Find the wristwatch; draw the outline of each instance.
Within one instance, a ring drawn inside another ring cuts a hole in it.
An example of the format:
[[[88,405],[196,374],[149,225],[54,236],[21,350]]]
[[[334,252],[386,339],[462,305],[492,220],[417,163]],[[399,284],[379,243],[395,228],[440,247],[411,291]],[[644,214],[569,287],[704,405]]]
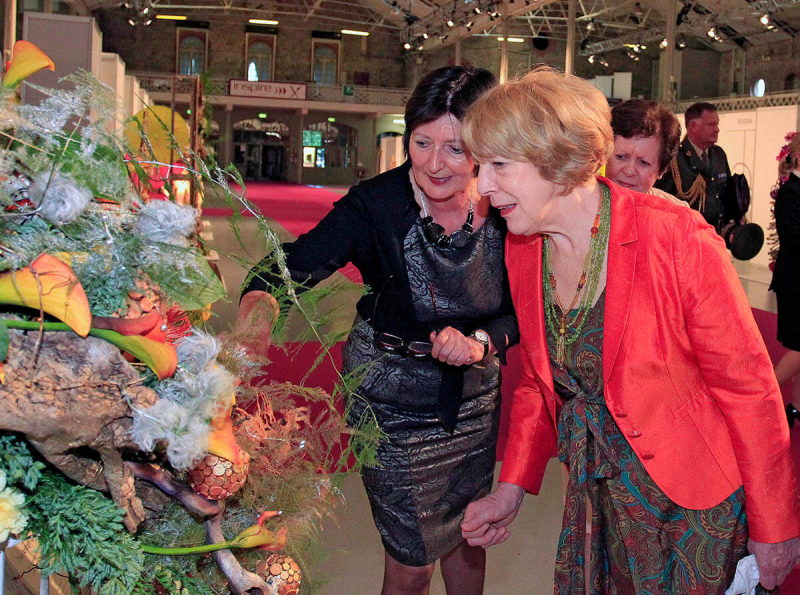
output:
[[[490,338],[488,334],[484,331],[479,329],[472,332],[469,337],[483,345],[484,349],[483,355],[481,359],[485,359],[489,352]]]

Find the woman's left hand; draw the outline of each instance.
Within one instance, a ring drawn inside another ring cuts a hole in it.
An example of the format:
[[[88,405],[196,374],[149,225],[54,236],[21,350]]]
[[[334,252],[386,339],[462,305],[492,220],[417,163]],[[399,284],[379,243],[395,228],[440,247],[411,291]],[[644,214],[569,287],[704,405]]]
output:
[[[760,583],[765,589],[770,590],[781,584],[794,567],[800,560],[800,539],[793,538],[779,543],[763,543],[749,539],[748,548],[755,557],[760,576]]]
[[[456,366],[469,365],[475,364],[483,359],[484,349],[482,344],[464,335],[459,331],[451,327],[446,327],[440,331],[431,333],[430,340],[433,345],[431,354],[433,358],[445,363]]]

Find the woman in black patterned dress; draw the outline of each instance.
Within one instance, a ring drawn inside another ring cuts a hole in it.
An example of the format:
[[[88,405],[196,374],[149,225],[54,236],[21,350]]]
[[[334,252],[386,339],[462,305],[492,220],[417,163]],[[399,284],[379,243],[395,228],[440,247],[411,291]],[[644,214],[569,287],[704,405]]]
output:
[[[357,316],[344,351],[344,373],[368,364],[368,371],[349,412],[349,422],[356,427],[362,417],[374,415],[386,436],[378,450],[379,466],[363,468],[362,477],[385,549],[384,595],[427,593],[436,560],[440,560],[447,593],[477,595],[483,592],[485,551],[468,545],[459,530],[466,504],[490,492],[493,473],[500,404],[499,362],[518,337],[503,261],[505,227],[486,199],[475,192],[475,165],[461,143],[460,129],[467,107],[497,81],[489,71],[462,67],[437,69],[420,81],[406,107],[405,149],[410,159],[401,166],[355,186],[312,231],[284,247],[293,280],[314,285],[351,261],[357,266],[371,291],[357,303]],[[240,318],[268,296],[265,291],[281,282],[277,271],[269,279],[254,278],[243,297]]]

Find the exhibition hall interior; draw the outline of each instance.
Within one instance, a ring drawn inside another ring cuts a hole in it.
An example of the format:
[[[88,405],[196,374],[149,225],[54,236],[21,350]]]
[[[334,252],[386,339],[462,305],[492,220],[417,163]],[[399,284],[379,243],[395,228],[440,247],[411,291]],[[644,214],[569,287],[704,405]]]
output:
[[[777,243],[773,210],[782,150],[800,125],[800,1],[786,0],[2,0],[5,73],[25,59],[42,63],[3,88],[0,123],[0,323],[0,376],[0,468],[0,595],[165,593],[338,594],[378,594],[384,579],[384,548],[357,465],[369,462],[380,439],[368,430],[346,433],[344,395],[357,390],[355,373],[341,373],[343,351],[359,300],[382,289],[366,285],[363,270],[346,261],[303,299],[292,284],[277,296],[280,306],[299,306],[272,327],[266,308],[252,328],[243,324],[239,298],[260,261],[268,268],[286,264],[276,250],[315,228],[350,188],[404,165],[405,109],[419,81],[438,68],[460,66],[487,69],[503,84],[543,64],[589,81],[613,106],[632,99],[657,100],[677,116],[684,139],[687,107],[703,101],[719,116],[717,145],[725,151],[731,174],[743,174],[750,192],[743,221],[763,229],[764,244],[744,261],[727,252],[773,365],[788,351],[778,339],[778,301],[770,289]],[[484,593],[491,595],[551,594],[567,483],[562,464],[551,458],[538,495],[526,495],[506,541],[487,550]],[[503,359],[494,486],[508,445],[512,395],[523,378],[523,350],[514,345]],[[44,219],[44,196],[70,181],[89,187],[85,213]],[[229,345],[249,333],[265,345],[264,366],[242,363],[249,353]],[[800,402],[800,377],[781,386],[784,402]],[[429,595],[452,595],[436,565]],[[800,595],[800,568],[787,577],[779,592]],[[800,423],[789,429],[794,464],[800,464]],[[43,291],[64,292],[66,305],[49,311]],[[85,321],[73,312],[76,287],[87,294]],[[186,356],[192,326],[208,342]],[[66,340],[114,347],[109,356]],[[186,207],[179,213],[151,207],[160,201]],[[55,533],[91,531],[84,542]],[[179,239],[164,229],[187,227]],[[68,275],[55,285],[46,276]]]

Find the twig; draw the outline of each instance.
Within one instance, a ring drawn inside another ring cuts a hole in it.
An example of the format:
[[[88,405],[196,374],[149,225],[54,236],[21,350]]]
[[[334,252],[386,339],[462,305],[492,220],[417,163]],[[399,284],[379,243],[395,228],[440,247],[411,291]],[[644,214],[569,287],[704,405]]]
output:
[[[230,550],[224,549],[216,551],[212,554],[218,566],[228,580],[228,585],[233,595],[277,595],[277,589],[266,583],[261,577],[254,573],[245,570]],[[206,535],[206,542],[210,544],[219,543],[225,541],[221,526],[222,513],[205,521]]]
[[[124,462],[136,477],[152,484],[168,495],[174,498],[191,512],[203,518],[221,514],[225,509],[224,501],[211,501],[197,494],[185,484],[177,480],[166,469],[152,464],[132,462]]]

